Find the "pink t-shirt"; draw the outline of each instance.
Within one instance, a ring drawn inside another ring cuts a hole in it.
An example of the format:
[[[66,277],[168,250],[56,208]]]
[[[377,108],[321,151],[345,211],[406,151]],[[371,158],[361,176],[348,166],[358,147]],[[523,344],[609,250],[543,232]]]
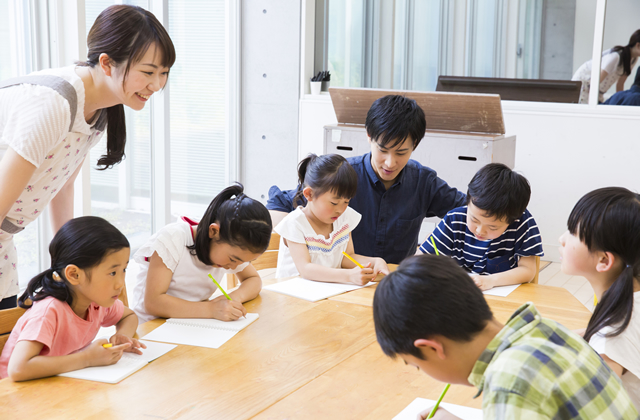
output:
[[[14,327],[0,357],[0,379],[8,377],[7,370],[9,360],[17,341],[35,341],[44,344],[39,355],[58,356],[71,354],[87,346],[95,339],[100,327],[107,327],[117,324],[122,317],[124,310],[124,305],[119,299],[109,308],[105,308],[92,303],[89,308],[86,320],[78,317],[67,303],[52,297],[48,297],[40,301],[35,302],[32,307],[23,314]]]

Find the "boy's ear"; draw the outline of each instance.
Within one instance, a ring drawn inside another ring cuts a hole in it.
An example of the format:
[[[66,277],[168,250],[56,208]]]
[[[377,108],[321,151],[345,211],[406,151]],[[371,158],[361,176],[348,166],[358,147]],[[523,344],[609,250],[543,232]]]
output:
[[[309,201],[313,198],[313,192],[311,187],[305,187],[302,192],[303,192],[304,197]]]
[[[418,339],[414,341],[414,346],[418,348],[422,351],[428,353],[435,353],[436,356],[442,360],[446,359],[446,356],[443,343],[437,339]]]
[[[71,285],[77,286],[80,282],[80,270],[76,265],[70,264],[65,267],[64,272],[64,276]]]
[[[611,270],[614,265],[617,261],[617,257],[613,253],[609,252],[600,252],[598,256],[598,260],[596,266],[596,272],[605,272]]]
[[[220,225],[216,223],[213,223],[209,225],[209,228],[208,235],[210,239],[215,239],[217,240],[219,236],[220,226]]]

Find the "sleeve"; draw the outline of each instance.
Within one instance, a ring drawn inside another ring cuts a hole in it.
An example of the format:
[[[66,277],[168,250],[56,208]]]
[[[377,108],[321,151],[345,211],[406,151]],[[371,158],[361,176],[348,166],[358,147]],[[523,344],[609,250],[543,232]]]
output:
[[[251,262],[246,262],[242,264],[237,266],[236,269],[232,270],[226,270],[227,273],[235,274],[240,272],[244,270],[250,263]]]
[[[628,327],[621,334],[611,337],[606,337],[606,334],[614,330],[614,328],[607,326],[591,337],[589,344],[594,350],[600,354],[604,354],[612,360],[617,363],[637,377],[640,377],[640,360],[637,356],[640,352],[640,342],[635,342],[638,338],[638,333],[631,322]]]
[[[12,101],[1,105],[2,109],[6,110],[7,114],[2,116],[6,123],[2,132],[2,137],[1,141],[5,143],[26,160],[37,167],[41,165],[49,151],[67,134],[71,120],[69,105],[65,99],[53,90],[42,86],[22,85],[18,87],[9,88],[7,93],[2,96],[2,101]],[[19,100],[15,100],[18,96]]]
[[[348,224],[348,231],[351,232],[357,227],[363,217],[357,211],[348,206],[344,214],[344,219],[343,223]]]
[[[118,299],[111,307],[105,309],[103,317],[101,321],[101,327],[109,327],[117,324],[122,318],[124,311],[124,306],[123,302]]]
[[[420,251],[425,254],[436,254],[435,250],[431,242],[432,236],[439,254],[451,256],[454,242],[454,232],[450,226],[451,222],[451,217],[448,213],[440,222],[434,230],[419,247]]]
[[[270,188],[268,193],[269,197],[266,206],[268,210],[280,211],[288,213],[292,212],[297,206],[294,206],[293,201],[297,191],[296,189],[282,191],[275,185]],[[306,205],[306,200],[303,199],[302,201],[298,201],[297,205]]]
[[[443,180],[438,177],[436,172],[428,168],[427,180],[428,190],[426,195],[425,212],[427,217],[431,217],[436,216],[442,218],[450,211],[458,207],[466,205],[466,196],[465,194],[450,186]]]
[[[28,316],[28,318],[20,330],[16,343],[20,341],[35,341],[43,344],[46,348],[42,354],[46,354],[51,347],[55,333],[58,321],[57,311],[49,305],[42,315],[35,312],[30,314],[26,313],[22,316]]]
[[[483,396],[483,418],[487,419],[504,420],[518,419],[537,420],[549,420],[552,418],[540,412],[541,408],[539,403],[526,398],[517,393],[502,390],[502,391],[492,391],[489,398]]]
[[[612,52],[607,54],[602,57],[601,64],[601,70],[606,71],[609,75],[616,71],[618,65],[620,60],[620,54],[616,52]]]
[[[289,213],[273,230],[283,238],[294,243],[306,243],[304,231],[302,226],[298,223],[297,218],[297,213]],[[301,217],[305,217],[303,213]]]
[[[514,251],[516,255],[521,257],[532,256],[542,256],[544,255],[540,233],[536,223],[532,215],[527,210],[523,215],[522,219],[516,233],[515,249]]]
[[[187,232],[179,228],[179,222],[164,227],[149,239],[146,244],[141,247],[135,254],[133,260],[140,264],[148,263],[147,259],[152,256],[155,251],[158,254],[167,268],[174,272],[178,264],[185,247],[187,246],[186,237]]]

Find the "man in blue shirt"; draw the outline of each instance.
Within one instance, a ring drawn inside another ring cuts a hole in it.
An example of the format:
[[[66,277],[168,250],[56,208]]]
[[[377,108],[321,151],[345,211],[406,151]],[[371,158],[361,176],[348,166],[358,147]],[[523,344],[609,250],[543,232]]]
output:
[[[371,152],[361,156],[352,157],[347,159],[358,175],[358,190],[348,205],[362,215],[362,219],[352,234],[356,254],[382,258],[389,263],[398,263],[416,252],[419,231],[424,218],[434,216],[443,217],[449,211],[466,203],[466,196],[438,177],[435,171],[409,158],[425,135],[426,123],[424,112],[415,101],[399,95],[388,95],[375,101],[368,112],[365,124]],[[294,210],[293,198],[296,194],[296,190],[281,191],[276,185],[270,188],[268,206],[275,226],[286,214]],[[306,204],[298,201],[295,206]]]
[[[617,92],[606,101],[603,103],[606,105],[619,105],[640,106],[640,66],[636,73],[634,83],[630,89],[625,91]]]

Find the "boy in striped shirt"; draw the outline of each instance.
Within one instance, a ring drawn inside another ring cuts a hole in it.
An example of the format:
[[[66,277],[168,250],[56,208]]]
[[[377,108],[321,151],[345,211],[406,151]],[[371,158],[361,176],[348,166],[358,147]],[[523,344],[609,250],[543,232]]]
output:
[[[493,163],[485,166],[478,171],[469,184],[467,195],[467,205],[451,210],[419,248],[416,254],[436,254],[431,241],[433,239],[440,254],[452,257],[459,265],[467,270],[478,287],[482,290],[487,290],[497,286],[525,283],[531,281],[536,273],[535,256],[543,256],[541,236],[534,218],[526,208],[529,202],[531,192],[529,184],[525,177],[513,171],[504,164]]]

